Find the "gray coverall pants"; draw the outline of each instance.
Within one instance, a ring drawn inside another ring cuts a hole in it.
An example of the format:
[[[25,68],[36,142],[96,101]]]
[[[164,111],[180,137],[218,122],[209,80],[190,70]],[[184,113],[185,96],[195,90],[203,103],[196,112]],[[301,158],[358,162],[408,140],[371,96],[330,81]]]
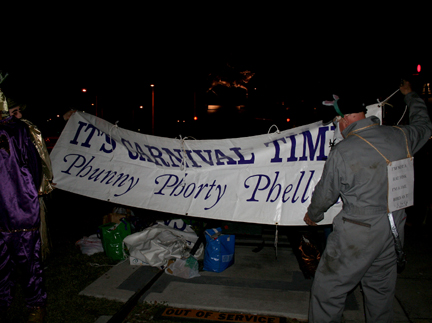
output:
[[[366,318],[368,322],[392,322],[393,314],[393,305],[397,275],[396,258],[393,238],[386,213],[363,215],[367,222],[361,224],[347,221],[343,213],[334,218],[333,224],[334,230],[328,238],[326,249],[323,254],[315,276],[311,292],[309,322],[340,322],[345,305],[347,295],[361,281],[365,297]]]

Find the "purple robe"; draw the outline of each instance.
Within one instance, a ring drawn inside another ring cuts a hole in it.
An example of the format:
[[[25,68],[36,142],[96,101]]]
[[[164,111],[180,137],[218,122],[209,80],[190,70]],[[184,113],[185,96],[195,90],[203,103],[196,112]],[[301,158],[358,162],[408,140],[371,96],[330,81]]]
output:
[[[12,116],[0,121],[0,307],[10,306],[12,299],[11,290],[15,283],[11,275],[17,265],[23,270],[23,286],[28,307],[45,305],[46,294],[43,288],[41,263],[40,259],[39,208],[38,190],[41,179],[41,168],[37,151],[30,139],[29,132],[26,124]]]
[[[10,231],[24,229],[31,229],[39,227],[39,212],[38,189],[40,185],[41,174],[37,151],[31,141],[26,124],[25,124],[14,117],[10,117],[0,121],[0,229],[4,231]]]

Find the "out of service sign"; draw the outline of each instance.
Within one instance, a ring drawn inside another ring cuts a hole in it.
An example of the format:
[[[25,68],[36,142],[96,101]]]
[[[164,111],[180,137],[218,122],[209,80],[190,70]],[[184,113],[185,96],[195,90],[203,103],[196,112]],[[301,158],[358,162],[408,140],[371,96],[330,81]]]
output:
[[[213,311],[203,310],[184,309],[170,308],[166,308],[161,316],[165,318],[181,318],[190,319],[205,320],[219,322],[242,322],[265,323],[282,323],[287,321],[283,318],[275,317],[271,316],[248,314],[230,313],[226,313]]]

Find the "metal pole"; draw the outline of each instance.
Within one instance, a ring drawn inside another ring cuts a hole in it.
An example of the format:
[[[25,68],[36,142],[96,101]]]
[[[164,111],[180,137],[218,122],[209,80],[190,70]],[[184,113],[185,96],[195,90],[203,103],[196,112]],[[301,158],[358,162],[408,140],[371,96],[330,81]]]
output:
[[[193,118],[196,118],[197,117],[196,110],[196,91],[194,91],[194,113]]]
[[[154,131],[154,118],[155,120],[154,111],[155,113],[154,106],[154,84],[151,84],[152,92],[152,134],[153,136],[155,132]]]
[[[97,95],[95,95],[95,102],[96,116],[98,116],[98,104]]]

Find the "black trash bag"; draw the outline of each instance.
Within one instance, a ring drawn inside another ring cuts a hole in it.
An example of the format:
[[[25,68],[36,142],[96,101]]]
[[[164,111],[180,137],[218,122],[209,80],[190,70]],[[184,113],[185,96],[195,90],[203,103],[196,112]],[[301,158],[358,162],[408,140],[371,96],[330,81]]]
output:
[[[306,234],[302,234],[300,243],[299,248],[301,255],[302,261],[303,262],[299,264],[302,271],[306,278],[314,277],[317,268],[321,257],[321,253],[317,244],[312,240],[310,236]]]

